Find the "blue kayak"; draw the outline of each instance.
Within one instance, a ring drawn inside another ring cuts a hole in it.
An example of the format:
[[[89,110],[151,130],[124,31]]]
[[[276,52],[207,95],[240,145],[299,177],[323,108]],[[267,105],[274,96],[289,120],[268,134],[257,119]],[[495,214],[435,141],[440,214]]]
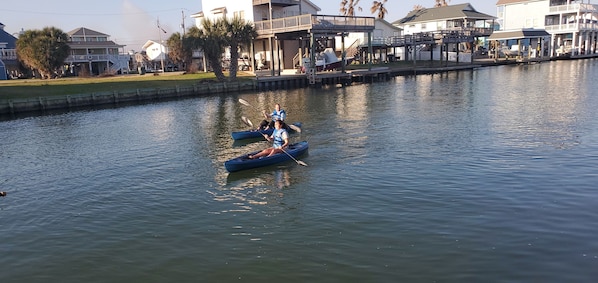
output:
[[[308,141],[300,141],[302,142],[295,143],[288,146],[285,150],[288,154],[288,155],[283,152],[274,155],[269,157],[265,156],[257,159],[249,159],[248,156],[256,154],[261,151],[252,152],[229,160],[224,163],[225,167],[227,171],[232,172],[271,165],[283,162],[292,160],[289,154],[295,158],[307,152],[308,150]]]
[[[234,140],[238,140],[256,138],[262,138],[262,133],[267,135],[271,135],[274,129],[270,128],[271,129],[264,130],[262,131],[252,130],[233,132],[231,133],[232,137]],[[298,122],[291,124],[299,128],[303,125],[299,122]],[[288,131],[289,135],[296,132],[291,127]]]

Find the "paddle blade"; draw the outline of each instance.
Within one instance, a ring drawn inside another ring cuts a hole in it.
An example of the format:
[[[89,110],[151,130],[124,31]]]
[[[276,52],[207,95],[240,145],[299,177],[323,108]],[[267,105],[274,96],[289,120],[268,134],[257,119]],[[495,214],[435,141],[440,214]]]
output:
[[[301,128],[295,125],[291,124],[287,125],[293,130],[298,133],[301,133],[302,129],[301,131]]]
[[[300,160],[295,160],[298,162],[296,163],[302,166],[307,166],[305,167],[309,166],[304,162]]]
[[[247,117],[243,116],[241,118],[244,123],[249,126],[253,128],[253,124]]]
[[[250,103],[243,99],[238,99],[238,101],[242,104],[246,106],[250,106],[251,107],[252,105]]]

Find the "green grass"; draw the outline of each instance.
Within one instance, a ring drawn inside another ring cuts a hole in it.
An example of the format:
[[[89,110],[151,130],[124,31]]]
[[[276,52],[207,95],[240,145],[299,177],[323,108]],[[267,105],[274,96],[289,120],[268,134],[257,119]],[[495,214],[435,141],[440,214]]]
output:
[[[6,80],[0,81],[0,99],[11,99],[66,95],[71,95],[118,91],[116,92],[144,89],[173,88],[177,86],[190,86],[208,80],[215,80],[214,73],[208,73],[184,74],[177,72],[166,73],[155,76],[153,74],[137,75],[122,75],[107,77],[101,77],[81,78],[77,77],[42,80],[40,79]],[[238,77],[240,80],[254,78],[247,73],[239,72]]]
[[[180,72],[173,72],[171,73],[165,73],[155,76],[149,73],[142,75],[133,74],[129,75],[121,75],[106,77],[99,77],[81,78],[77,77],[42,80],[40,79],[6,80],[0,81],[0,100],[24,98],[31,98],[95,93],[108,92],[118,92],[133,91],[137,89],[161,89],[190,86],[203,82],[216,79],[213,73],[206,73],[184,74]],[[372,64],[371,67],[407,68],[420,67],[439,67],[446,66],[448,62],[428,61],[398,61],[380,64]],[[241,81],[255,78],[252,74],[244,72],[238,72],[238,77]],[[350,70],[367,68],[371,65],[365,64],[353,64],[346,67]],[[458,64],[449,61],[448,65],[453,66]]]

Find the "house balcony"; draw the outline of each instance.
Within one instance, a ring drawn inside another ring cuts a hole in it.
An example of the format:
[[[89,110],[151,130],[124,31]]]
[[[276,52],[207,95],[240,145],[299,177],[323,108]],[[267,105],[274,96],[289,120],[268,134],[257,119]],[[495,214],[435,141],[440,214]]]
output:
[[[486,36],[490,36],[493,32],[493,28],[472,27],[456,27],[452,28],[448,28],[442,31],[453,31],[465,34],[469,36],[480,37]]]
[[[573,4],[565,5],[550,6],[549,9],[549,14],[556,14],[573,13],[577,13],[598,12],[598,10],[597,5],[590,4],[586,4],[574,3]]]
[[[17,58],[16,49],[0,49],[0,59],[5,60],[17,60]]]
[[[322,33],[335,34],[345,32],[370,32],[374,30],[375,24],[375,18],[371,17],[355,17],[337,16],[319,15],[303,14],[303,15],[274,19],[272,20],[258,21],[254,23],[259,38],[264,38],[272,36],[276,34],[282,33],[302,31],[310,31],[315,34]]]
[[[272,6],[279,6],[284,7],[288,6],[299,5],[301,1],[297,0],[253,0],[253,6],[256,6],[270,4],[270,2]]]
[[[598,23],[570,23],[568,24],[550,25],[546,25],[545,28],[546,31],[552,34],[562,33],[566,33],[584,31],[598,31]]]
[[[123,61],[128,61],[130,57],[129,55],[122,55],[102,54],[96,54],[92,55],[70,55],[66,58],[65,62],[72,63],[95,62],[104,62],[109,61],[114,63],[125,60]]]

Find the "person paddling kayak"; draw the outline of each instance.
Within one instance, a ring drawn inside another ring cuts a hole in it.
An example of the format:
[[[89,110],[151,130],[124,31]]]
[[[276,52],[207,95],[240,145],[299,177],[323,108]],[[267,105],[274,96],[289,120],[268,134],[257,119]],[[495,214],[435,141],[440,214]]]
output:
[[[272,147],[265,149],[258,153],[254,155],[249,155],[248,158],[253,159],[258,158],[264,156],[271,156],[275,154],[283,152],[283,149],[287,147],[289,142],[288,137],[288,133],[283,127],[283,122],[280,120],[276,120],[274,124],[275,128],[271,136],[263,134],[264,137],[269,141],[273,142]]]
[[[266,111],[262,111],[262,113],[265,119],[261,122],[259,127],[258,130],[265,130],[271,128],[275,127],[274,126],[275,121],[280,120],[282,123],[282,127],[288,131],[290,129],[289,128],[284,121],[285,121],[286,117],[286,112],[283,108],[282,110],[279,103],[275,104],[275,108],[271,114],[268,114],[264,112]],[[267,120],[269,119],[270,121]]]

